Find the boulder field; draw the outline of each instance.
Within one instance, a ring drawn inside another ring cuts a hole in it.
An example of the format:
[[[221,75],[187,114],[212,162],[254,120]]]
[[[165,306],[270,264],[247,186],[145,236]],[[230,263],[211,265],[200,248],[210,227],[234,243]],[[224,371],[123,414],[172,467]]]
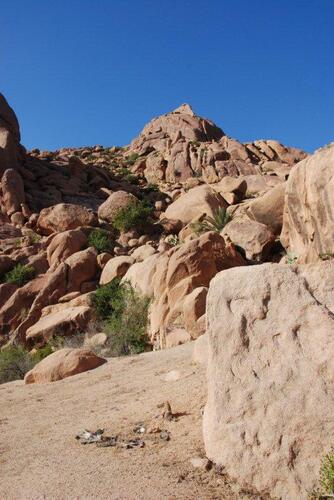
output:
[[[108,341],[107,326],[98,315],[95,298],[115,284],[130,286],[133,293],[149,298],[148,319],[144,333],[147,350],[162,350],[194,341],[193,359],[203,372],[207,364],[208,398],[204,414],[203,435],[207,458],[242,489],[258,498],[306,498],[317,486],[320,463],[333,444],[333,402],[334,226],[333,203],[334,143],[309,155],[299,149],[287,147],[272,139],[243,143],[231,138],[210,120],[197,116],[188,104],[152,120],[128,146],[65,148],[55,151],[26,150],[21,144],[18,120],[4,97],[0,97],[0,350],[19,345],[33,352],[49,345],[54,338],[86,338],[80,349],[61,349],[48,356],[26,374],[26,383],[53,382],[98,367],[106,361],[87,348]],[[168,380],[182,384],[175,369]]]

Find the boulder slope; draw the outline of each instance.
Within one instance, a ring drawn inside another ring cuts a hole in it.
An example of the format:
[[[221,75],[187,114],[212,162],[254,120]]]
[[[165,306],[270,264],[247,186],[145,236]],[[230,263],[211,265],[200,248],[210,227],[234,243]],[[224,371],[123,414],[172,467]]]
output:
[[[334,369],[332,360],[334,355],[333,315],[334,307],[334,264],[329,262],[304,267],[270,264],[226,270],[216,276],[211,283],[207,303],[209,344],[208,397],[204,419],[204,438],[207,455],[213,461],[224,466],[227,473],[243,487],[250,488],[260,493],[268,493],[275,498],[291,498],[306,499],[308,491],[315,487],[321,459],[329,450],[334,429],[333,412]]]

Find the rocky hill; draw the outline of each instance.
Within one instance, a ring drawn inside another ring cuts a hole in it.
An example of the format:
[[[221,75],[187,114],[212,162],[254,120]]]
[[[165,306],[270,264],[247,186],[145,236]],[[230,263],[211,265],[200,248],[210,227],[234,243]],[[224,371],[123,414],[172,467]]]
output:
[[[90,294],[100,285],[128,272],[126,278],[143,293],[153,299],[149,328],[152,344],[163,346],[178,343],[178,337],[186,338],[195,337],[204,331],[205,295],[211,278],[219,271],[232,266],[281,258],[282,249],[278,241],[282,220],[284,183],[293,165],[306,156],[302,151],[285,147],[274,141],[257,141],[252,144],[242,144],[228,137],[212,122],[195,115],[189,105],[184,105],[172,112],[153,120],[128,147],[91,147],[48,152],[35,149],[27,153],[19,143],[20,134],[16,116],[2,96],[0,111],[2,146],[1,210],[0,271],[3,276],[19,264],[34,267],[34,279],[20,288],[11,283],[1,284],[0,342],[4,344],[15,339],[30,344],[57,331],[84,329],[93,316],[89,306]],[[113,219],[118,210],[136,201],[144,201],[153,207],[149,224],[143,227],[134,226],[115,235]],[[220,207],[237,216],[224,228],[224,235],[204,233],[200,235],[191,229],[193,223],[204,217],[214,215]],[[109,232],[111,243],[109,251],[100,253],[89,245],[89,234],[99,227]],[[180,306],[187,296],[186,311]],[[183,274],[177,271],[181,263],[184,267]],[[214,252],[218,257],[208,264]],[[143,273],[150,277],[143,281]]]
[[[91,348],[106,357],[113,328],[112,349],[123,342],[121,337],[140,330],[140,338],[130,338],[131,351],[168,349],[194,340],[195,355],[208,365],[208,399],[204,421],[204,438],[207,457],[248,493],[269,498],[305,498],[316,485],[320,461],[330,448],[330,437],[334,429],[332,392],[334,376],[331,360],[334,353],[333,328],[334,298],[333,261],[333,195],[334,145],[328,146],[311,155],[273,140],[260,140],[245,144],[231,138],[212,122],[196,115],[188,104],[152,120],[128,146],[66,148],[56,151],[24,150],[16,117],[4,97],[0,95],[0,218],[0,346],[3,352],[22,347],[34,357],[46,349],[55,350],[55,342],[77,339],[77,350],[65,349],[50,354],[26,375],[26,383],[55,381],[98,366],[106,361],[87,349]],[[127,315],[125,320],[109,314],[120,310],[121,302]]]

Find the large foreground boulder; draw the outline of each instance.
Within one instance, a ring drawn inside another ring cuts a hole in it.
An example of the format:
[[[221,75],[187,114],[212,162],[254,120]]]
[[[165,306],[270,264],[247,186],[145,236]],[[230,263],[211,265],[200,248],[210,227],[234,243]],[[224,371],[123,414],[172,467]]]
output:
[[[86,348],[75,349],[67,348],[55,352],[44,359],[40,362],[31,370],[26,374],[24,380],[26,384],[37,383],[44,383],[58,381],[73,375],[97,368],[108,361],[97,356],[90,350]]]
[[[300,262],[308,263],[317,261],[325,257],[334,255],[334,235],[333,231],[334,217],[334,142],[330,145],[321,149],[311,156],[298,163],[292,170],[286,186],[284,215],[281,242],[288,252]]]
[[[254,267],[243,267],[222,271],[211,282],[207,301],[208,331],[209,339],[208,398],[204,418],[204,437],[207,456],[216,463],[224,466],[224,470],[243,487],[281,499],[306,499],[308,493],[315,487],[321,459],[331,448],[334,429],[334,363],[334,265],[329,262],[310,266],[293,267],[286,265],[266,264]]]

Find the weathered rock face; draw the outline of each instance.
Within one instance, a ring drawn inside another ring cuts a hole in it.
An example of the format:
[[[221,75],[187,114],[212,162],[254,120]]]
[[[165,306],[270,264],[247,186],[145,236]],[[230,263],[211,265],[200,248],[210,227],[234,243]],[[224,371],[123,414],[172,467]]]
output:
[[[1,179],[2,203],[4,211],[9,216],[15,213],[21,211],[21,204],[24,204],[25,200],[24,186],[23,183],[22,178],[16,170],[12,169],[6,169]]]
[[[334,428],[333,418],[334,406],[333,394],[334,380],[333,356],[334,352],[334,264],[327,262],[309,266],[296,267],[287,265],[265,264],[260,266],[231,269],[218,274],[211,283],[207,300],[208,333],[209,337],[208,399],[204,417],[204,437],[207,456],[215,462],[224,466],[224,470],[242,486],[262,493],[267,492],[274,498],[291,498],[306,499],[308,492],[315,487],[321,458],[329,451]]]
[[[37,223],[38,227],[42,234],[48,235],[54,232],[61,232],[77,228],[83,226],[95,226],[97,222],[96,216],[90,211],[83,206],[61,203],[41,210]]]
[[[43,343],[53,337],[61,336],[65,336],[70,334],[74,334],[79,331],[84,331],[92,315],[92,311],[89,307],[83,306],[79,306],[75,307],[69,307],[42,317],[31,327],[27,329],[26,336],[27,340],[41,341]]]
[[[250,218],[260,223],[264,224],[275,234],[279,235],[282,228],[284,204],[285,184],[280,184],[267,191],[264,195],[250,202],[247,209],[247,213]]]
[[[305,157],[304,153],[299,150],[285,147],[275,141],[257,141],[251,144],[244,145],[233,139],[228,138],[221,129],[212,122],[196,115],[189,105],[185,104],[173,111],[152,120],[143,130],[139,136],[130,144],[130,150],[145,157],[143,169],[146,179],[150,182],[158,182],[162,180],[169,182],[175,182],[184,181],[195,175],[201,175],[206,182],[215,182],[227,175],[234,177],[241,175],[254,175],[261,172],[260,167],[262,163],[270,161],[275,162],[275,175],[279,175],[284,180],[289,170],[294,163]],[[284,174],[282,175],[279,167],[282,163],[284,167]],[[272,173],[274,166],[270,169],[267,165],[268,172]]]
[[[30,371],[26,375],[24,380],[26,384],[37,383],[44,383],[57,381],[98,367],[107,362],[106,360],[97,356],[87,348],[73,349],[68,348],[59,350],[48,356],[40,362]]]
[[[205,332],[205,326],[206,300],[208,289],[205,287],[199,287],[194,289],[191,293],[187,295],[184,301],[183,306],[183,317],[185,328],[192,338],[196,338],[201,335]]]
[[[205,185],[204,185],[193,188],[183,195],[182,195],[168,207],[164,215],[168,219],[174,219],[181,220],[184,224],[188,223],[204,214],[211,216],[213,216],[215,211],[222,207],[226,208],[227,204],[220,194],[215,191],[212,187]]]
[[[281,241],[287,252],[297,258],[299,262],[318,262],[324,255],[332,256],[334,252],[334,235],[333,231],[334,217],[334,144],[331,145],[321,149],[301,162],[292,170],[286,186],[284,215]]]
[[[111,194],[107,200],[102,204],[101,204],[99,208],[98,213],[99,218],[108,222],[112,223],[116,214],[122,209],[127,207],[128,205],[137,201],[137,198],[133,195],[124,191],[118,191]]]
[[[20,145],[20,133],[18,121],[14,112],[7,102],[3,95],[0,92],[0,177],[6,169],[16,168],[21,160],[23,155],[22,149]]]
[[[162,254],[155,263],[156,269],[153,280],[153,293],[154,299],[151,306],[150,323],[151,339],[163,348],[167,340],[168,332],[184,324],[183,309],[185,299],[196,287],[207,287],[211,279],[221,270],[236,266],[241,266],[245,263],[242,257],[231,248],[226,246],[224,240],[218,233],[208,232],[202,236]]]
[[[68,257],[65,262],[68,267],[68,274],[67,278],[68,280],[67,291],[70,292],[80,290],[81,285],[85,282],[93,279],[96,273],[97,269],[97,253],[95,249],[91,247],[86,249],[75,253]]]
[[[63,262],[69,257],[83,248],[87,243],[87,238],[85,234],[79,229],[71,230],[59,233],[52,240],[47,249],[47,254],[48,262],[51,268],[54,269],[62,262]]]
[[[119,256],[113,258],[108,261],[103,270],[101,276],[100,281],[100,285],[106,284],[110,282],[115,278],[124,276],[129,268],[134,262],[134,260],[132,257],[124,256]]]
[[[135,139],[132,143],[133,148],[146,149],[152,147],[156,148],[157,144],[167,144],[168,140],[175,142],[178,138],[182,137],[187,140],[204,142],[205,141],[218,140],[225,135],[222,130],[209,120],[196,116],[191,107],[187,104],[183,104],[172,112],[161,116],[154,119],[145,126],[139,137]]]
[[[227,237],[233,244],[243,249],[248,260],[261,262],[265,259],[273,246],[275,239],[274,235],[267,226],[258,222],[246,218],[240,219],[236,218],[229,222],[222,231],[223,236]]]

